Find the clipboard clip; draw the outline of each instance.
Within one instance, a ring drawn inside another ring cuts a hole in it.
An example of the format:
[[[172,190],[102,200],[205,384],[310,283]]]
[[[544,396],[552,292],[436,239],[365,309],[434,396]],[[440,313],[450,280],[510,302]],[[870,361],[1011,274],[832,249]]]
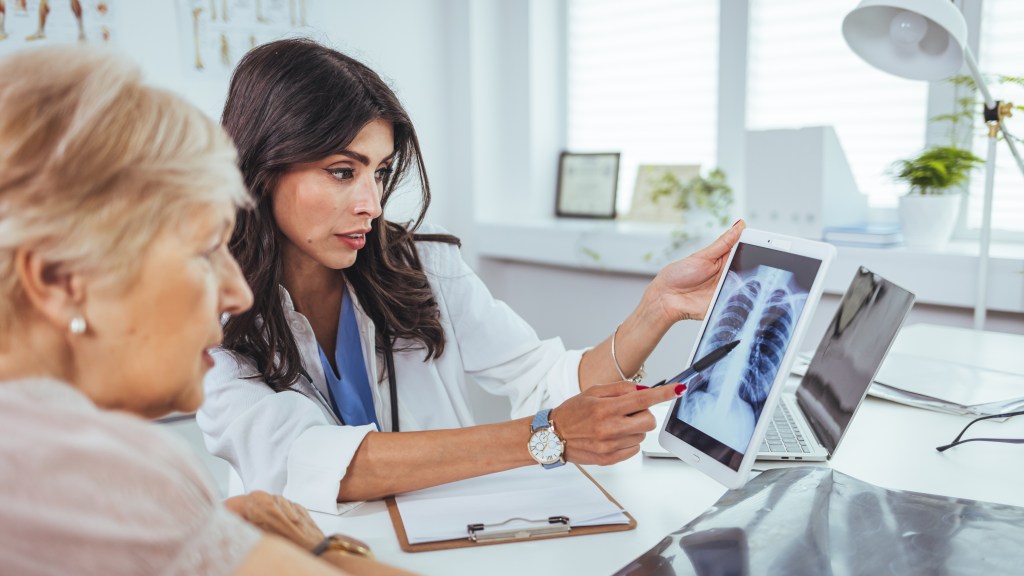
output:
[[[569,533],[571,529],[568,516],[553,516],[546,519],[534,520],[519,517],[511,518],[500,523],[488,524],[479,523],[467,525],[468,538],[474,542],[491,542],[527,539],[535,537]],[[493,530],[514,522],[522,522],[539,525],[535,527],[521,527],[504,530]]]

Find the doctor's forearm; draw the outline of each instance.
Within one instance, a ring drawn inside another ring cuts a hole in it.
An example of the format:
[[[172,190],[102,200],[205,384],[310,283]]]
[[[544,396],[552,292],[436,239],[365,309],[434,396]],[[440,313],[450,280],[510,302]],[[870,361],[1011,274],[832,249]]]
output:
[[[658,309],[656,304],[645,298],[623,322],[615,333],[615,358],[622,373],[627,378],[634,376],[671,326],[665,319],[665,314]],[[579,373],[580,390],[584,391],[592,386],[616,382],[622,379],[613,362],[612,353],[612,337],[610,334],[605,340],[584,354],[580,362]]]
[[[356,452],[340,485],[338,500],[342,502],[378,499],[391,495],[514,468],[535,463],[527,449],[530,426],[530,418],[522,418],[513,421],[458,429],[416,432],[382,433],[373,432],[367,435]]]

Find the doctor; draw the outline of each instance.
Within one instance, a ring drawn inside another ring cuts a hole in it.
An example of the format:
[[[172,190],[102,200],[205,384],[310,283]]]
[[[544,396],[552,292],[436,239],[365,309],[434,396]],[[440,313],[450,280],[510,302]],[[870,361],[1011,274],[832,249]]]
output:
[[[205,381],[207,399],[197,418],[210,451],[232,463],[247,488],[278,492],[314,510],[340,514],[356,502],[527,465],[559,466],[565,462],[611,464],[633,456],[656,421],[647,408],[681,394],[683,386],[650,389],[638,384],[643,362],[675,321],[702,318],[725,260],[744,226],[739,222],[707,248],[662,270],[646,289],[638,306],[612,334],[592,349],[567,351],[559,339],[540,340],[530,326],[491,294],[460,257],[457,238],[421,224],[431,197],[415,129],[394,93],[373,71],[351,58],[309,40],[290,39],[259,46],[244,57],[233,76],[222,120],[238,146],[241,169],[258,207],[239,216],[230,246],[254,292],[254,307],[227,320],[224,345]],[[477,426],[465,393],[471,385],[510,398],[514,421]],[[381,217],[389,199],[410,172],[418,181],[422,208],[416,222],[396,223]]]

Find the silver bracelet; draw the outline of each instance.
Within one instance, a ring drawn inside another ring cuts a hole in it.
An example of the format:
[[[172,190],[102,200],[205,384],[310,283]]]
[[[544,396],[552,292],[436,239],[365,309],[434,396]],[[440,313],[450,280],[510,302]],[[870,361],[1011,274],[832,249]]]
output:
[[[645,367],[643,363],[635,375],[631,378],[627,378],[621,369],[617,360],[615,350],[615,338],[617,331],[621,326],[621,324],[614,329],[611,340],[611,353],[613,364],[619,375],[622,381],[630,381],[636,383],[640,383],[646,375]]]

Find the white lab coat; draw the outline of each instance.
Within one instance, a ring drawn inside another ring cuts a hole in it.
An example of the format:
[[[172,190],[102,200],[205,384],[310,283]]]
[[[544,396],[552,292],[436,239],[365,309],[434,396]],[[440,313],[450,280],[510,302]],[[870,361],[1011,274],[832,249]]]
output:
[[[445,353],[438,359],[425,361],[423,349],[394,352],[401,431],[435,430],[469,426],[476,424],[466,393],[468,386],[480,386],[491,393],[509,397],[514,418],[535,414],[540,408],[553,407],[579,392],[578,369],[583,350],[566,351],[560,339],[540,340],[533,329],[501,301],[496,300],[461,258],[458,248],[445,242],[417,242],[420,258],[435,295],[446,340]],[[289,294],[282,286],[281,296],[288,321],[298,346],[303,366],[313,380],[312,386],[302,375],[291,390],[275,393],[260,377],[245,378],[257,374],[253,362],[224,350],[214,352],[215,366],[204,379],[206,399],[196,417],[209,451],[231,463],[244,482],[246,490],[262,490],[283,495],[314,511],[342,514],[359,503],[336,503],[339,485],[358,446],[374,426],[342,426],[327,403],[328,389],[313,332],[305,316],[295,311]],[[391,430],[390,399],[382,360],[374,353],[375,327],[351,291],[377,418],[383,430]],[[424,233],[444,232],[424,227]]]

